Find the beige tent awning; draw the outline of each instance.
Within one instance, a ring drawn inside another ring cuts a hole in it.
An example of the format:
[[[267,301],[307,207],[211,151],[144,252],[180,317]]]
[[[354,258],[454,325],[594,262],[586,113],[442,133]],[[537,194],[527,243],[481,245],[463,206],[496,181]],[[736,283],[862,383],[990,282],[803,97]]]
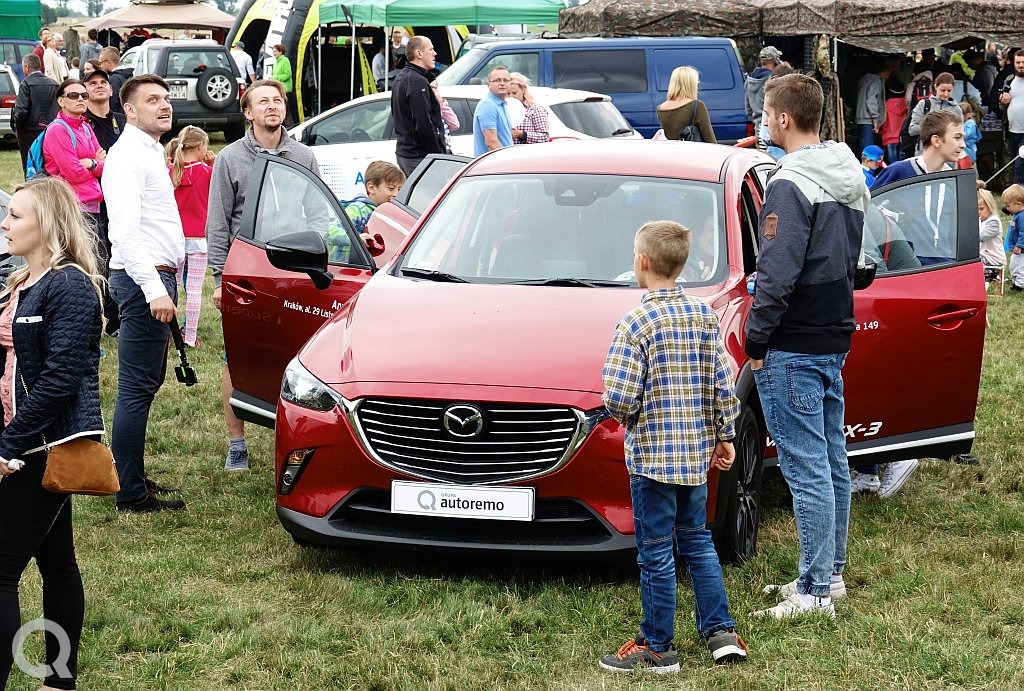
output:
[[[131,4],[89,21],[83,25],[89,29],[133,28],[137,27],[152,28],[222,28],[228,29],[234,24],[235,17],[207,4],[196,2],[143,2]]]

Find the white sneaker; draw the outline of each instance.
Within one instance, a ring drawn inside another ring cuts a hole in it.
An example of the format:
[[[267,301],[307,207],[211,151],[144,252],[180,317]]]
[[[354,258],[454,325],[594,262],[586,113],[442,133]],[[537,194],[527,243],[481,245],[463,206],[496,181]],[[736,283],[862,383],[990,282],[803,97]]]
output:
[[[784,598],[788,598],[797,593],[797,581],[795,580],[782,585],[769,584],[763,588],[763,592],[767,594],[777,593]],[[830,596],[834,599],[840,599],[846,597],[847,593],[844,580],[830,583]]]
[[[881,467],[880,478],[880,486],[876,494],[881,498],[889,498],[901,489],[920,462],[916,459],[907,460],[885,464]]]
[[[763,610],[752,612],[750,616],[755,617],[771,617],[779,620],[784,619],[809,615],[815,616],[819,615],[834,619],[836,615],[834,607],[831,603],[827,605],[805,604],[800,595],[794,593],[774,607]]]
[[[877,494],[881,483],[878,475],[861,473],[855,470],[851,469],[850,473],[851,483],[851,494],[864,493],[873,493]]]

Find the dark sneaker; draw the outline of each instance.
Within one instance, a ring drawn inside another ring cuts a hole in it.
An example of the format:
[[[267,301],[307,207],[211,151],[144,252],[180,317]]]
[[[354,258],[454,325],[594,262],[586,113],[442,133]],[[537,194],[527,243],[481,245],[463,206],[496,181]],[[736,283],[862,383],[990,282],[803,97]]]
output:
[[[146,485],[149,492],[157,494],[169,494],[181,492],[180,488],[173,488],[161,486],[149,478],[147,476],[146,481]]]
[[[748,655],[748,649],[742,638],[731,629],[715,632],[707,641],[708,648],[716,665],[742,662],[746,660]]]
[[[224,467],[224,471],[240,471],[249,469],[249,464],[248,451],[246,447],[240,448],[229,448]]]
[[[185,508],[185,503],[180,500],[163,500],[158,498],[153,492],[149,492],[146,496],[141,499],[134,501],[120,501],[116,502],[116,507],[117,511],[142,513],[163,511],[166,510],[181,510]]]
[[[665,651],[657,652],[649,649],[647,645],[643,645],[634,640],[625,643],[615,654],[604,656],[599,662],[599,666],[603,669],[615,672],[627,672],[637,669],[658,674],[677,673],[680,668],[677,651],[674,646]]]

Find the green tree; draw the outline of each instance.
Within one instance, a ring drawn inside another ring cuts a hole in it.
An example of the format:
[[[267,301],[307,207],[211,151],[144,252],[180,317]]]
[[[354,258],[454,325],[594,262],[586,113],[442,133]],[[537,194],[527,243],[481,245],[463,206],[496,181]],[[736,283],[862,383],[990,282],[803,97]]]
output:
[[[102,15],[104,12],[104,2],[101,0],[87,0],[87,15],[90,17],[96,17]]]
[[[48,25],[56,22],[57,16],[54,9],[45,3],[41,3],[41,12],[40,14],[43,25]]]
[[[236,2],[233,0],[215,0],[217,8],[222,11],[231,14],[235,14],[236,10]]]

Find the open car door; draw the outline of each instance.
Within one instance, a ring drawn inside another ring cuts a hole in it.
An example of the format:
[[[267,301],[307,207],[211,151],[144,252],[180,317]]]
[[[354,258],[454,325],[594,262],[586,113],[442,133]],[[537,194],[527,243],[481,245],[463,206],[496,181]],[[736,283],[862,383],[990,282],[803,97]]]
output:
[[[472,159],[468,157],[445,154],[431,154],[423,160],[392,200],[378,207],[367,224],[367,233],[380,234],[385,241],[385,246],[397,250],[422,214],[454,178]],[[393,255],[393,251],[375,258],[376,266],[382,268]]]
[[[323,181],[307,168],[279,157],[258,153],[247,190],[246,203],[239,233],[232,243],[222,277],[222,310],[225,347],[234,389],[230,402],[238,418],[273,428],[282,375],[287,364],[319,327],[360,290],[375,270],[374,262],[336,199]],[[327,261],[327,265],[305,273],[275,267],[272,258],[299,254]],[[382,257],[390,258],[399,245],[386,245]]]
[[[970,451],[973,440],[986,325],[986,295],[979,249],[975,172],[966,169],[918,176],[873,190],[866,220],[866,254],[879,268],[871,286],[855,292],[856,333],[844,372],[847,443],[851,464],[860,465],[922,457],[947,458]]]

